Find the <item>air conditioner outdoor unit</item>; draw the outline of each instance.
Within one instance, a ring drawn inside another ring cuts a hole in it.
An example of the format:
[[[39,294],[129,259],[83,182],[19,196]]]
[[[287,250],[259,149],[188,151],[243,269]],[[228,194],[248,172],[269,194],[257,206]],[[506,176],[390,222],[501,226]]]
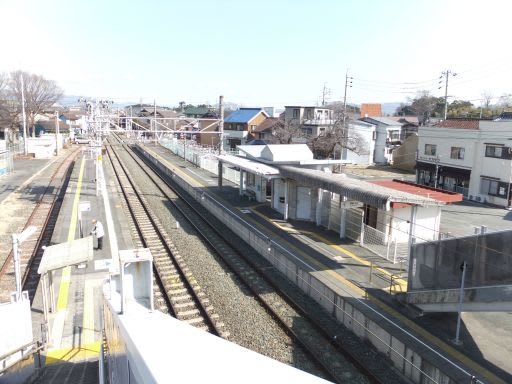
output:
[[[473,200],[473,195],[469,195],[469,200]]]
[[[481,197],[480,196],[476,196],[476,201],[480,202],[481,201]]]

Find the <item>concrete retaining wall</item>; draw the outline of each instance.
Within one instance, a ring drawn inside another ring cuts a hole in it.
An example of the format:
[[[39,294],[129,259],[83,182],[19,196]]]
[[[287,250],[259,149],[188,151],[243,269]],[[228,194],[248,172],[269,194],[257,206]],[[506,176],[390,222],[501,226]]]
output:
[[[342,324],[357,335],[360,339],[370,343],[380,352],[389,358],[394,367],[414,383],[423,384],[437,383],[450,384],[468,380],[468,376],[462,372],[456,377],[450,377],[435,365],[446,365],[446,361],[438,357],[436,363],[428,361],[421,356],[419,351],[412,350],[410,336],[405,335],[398,329],[360,302],[352,297],[339,295],[327,280],[323,281],[310,273],[311,269],[308,265],[239,217],[227,207],[223,206],[204,190],[190,185],[183,179],[169,169],[143,147],[138,147],[140,152],[178,185],[190,194],[193,198],[227,226],[284,274],[302,290],[320,304]]]

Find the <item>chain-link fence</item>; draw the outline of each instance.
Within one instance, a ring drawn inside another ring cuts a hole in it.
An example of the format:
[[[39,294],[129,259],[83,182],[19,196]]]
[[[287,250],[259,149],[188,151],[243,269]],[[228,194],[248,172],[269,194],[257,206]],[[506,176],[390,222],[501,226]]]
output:
[[[18,153],[23,153],[23,147],[21,147],[21,152],[20,152],[19,146],[10,146],[3,150],[0,151],[0,176],[10,173],[14,170],[14,160],[13,162],[14,155]]]

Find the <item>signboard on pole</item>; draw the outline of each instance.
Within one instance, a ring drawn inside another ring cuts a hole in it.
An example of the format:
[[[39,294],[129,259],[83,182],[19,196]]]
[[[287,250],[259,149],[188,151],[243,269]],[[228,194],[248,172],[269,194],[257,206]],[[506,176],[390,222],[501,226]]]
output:
[[[90,201],[82,201],[78,203],[78,208],[80,212],[90,212],[91,210],[91,206]]]
[[[359,201],[353,200],[348,200],[346,201],[341,201],[340,204],[340,208],[347,209],[352,208],[363,207],[364,205],[364,203]]]

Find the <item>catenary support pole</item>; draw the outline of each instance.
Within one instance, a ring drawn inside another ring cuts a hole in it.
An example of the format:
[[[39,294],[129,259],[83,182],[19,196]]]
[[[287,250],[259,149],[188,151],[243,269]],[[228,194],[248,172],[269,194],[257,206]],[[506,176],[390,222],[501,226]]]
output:
[[[459,338],[460,334],[460,327],[461,317],[462,307],[464,299],[464,291],[465,277],[467,264],[465,260],[464,259],[462,266],[461,265],[462,273],[461,284],[459,294],[458,313],[456,331],[456,335],[454,340],[454,344],[458,345],[462,344],[462,343]]]
[[[224,133],[224,96],[222,95],[220,96],[219,97],[219,145],[218,151],[219,155],[222,154],[223,147]]]
[[[26,120],[25,105],[24,86],[24,82],[23,73],[20,74],[21,87],[22,107],[22,117],[23,127],[24,147],[24,153],[26,157],[28,154],[28,150],[27,129]]]

